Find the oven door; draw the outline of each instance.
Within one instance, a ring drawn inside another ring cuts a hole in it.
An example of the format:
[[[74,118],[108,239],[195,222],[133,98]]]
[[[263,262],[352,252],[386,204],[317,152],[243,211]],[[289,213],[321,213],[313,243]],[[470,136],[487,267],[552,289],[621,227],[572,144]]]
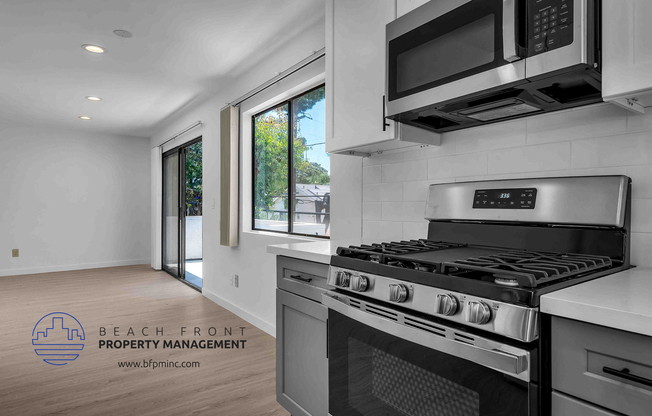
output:
[[[329,386],[329,415],[334,416],[428,416],[435,415],[458,416],[530,416],[538,414],[537,387],[530,379],[533,352],[475,336],[382,306],[335,292],[322,294],[322,301],[328,308]]]
[[[525,41],[524,19],[518,18],[522,13],[518,6],[525,8],[525,4],[517,0],[444,0],[430,2],[388,24],[386,28],[386,76],[388,117],[487,90],[515,86],[525,83],[525,60],[520,60],[526,50],[520,47]]]

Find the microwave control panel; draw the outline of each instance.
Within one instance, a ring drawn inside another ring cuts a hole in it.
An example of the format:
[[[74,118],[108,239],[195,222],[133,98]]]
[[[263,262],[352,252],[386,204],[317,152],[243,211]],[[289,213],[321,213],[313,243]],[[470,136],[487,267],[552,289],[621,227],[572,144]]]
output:
[[[476,190],[474,194],[473,208],[486,209],[534,209],[536,204],[537,188],[518,188],[516,189],[490,189]]]
[[[529,0],[528,5],[528,56],[533,56],[572,44],[573,40],[573,16],[574,0]]]

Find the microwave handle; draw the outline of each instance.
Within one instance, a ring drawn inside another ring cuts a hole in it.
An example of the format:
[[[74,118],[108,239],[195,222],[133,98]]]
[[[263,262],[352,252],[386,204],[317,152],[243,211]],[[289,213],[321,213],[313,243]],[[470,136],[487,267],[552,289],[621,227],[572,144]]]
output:
[[[512,62],[522,59],[518,54],[518,52],[516,41],[516,0],[503,0],[503,52],[505,61]]]

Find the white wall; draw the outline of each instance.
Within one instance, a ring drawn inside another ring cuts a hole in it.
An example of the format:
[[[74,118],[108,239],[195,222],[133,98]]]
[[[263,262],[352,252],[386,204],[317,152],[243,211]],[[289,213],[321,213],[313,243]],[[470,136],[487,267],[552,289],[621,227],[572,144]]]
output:
[[[652,115],[639,115],[609,104],[592,106],[443,134],[442,147],[416,148],[366,158],[363,163],[363,241],[370,242],[427,237],[427,225],[423,219],[428,185],[433,183],[508,178],[554,176],[621,174],[630,176],[633,181],[632,224],[632,263],[641,266],[652,267],[652,197]]]
[[[134,264],[149,263],[150,249],[150,199],[150,152],[148,139],[122,136],[102,135],[18,125],[0,125],[0,259],[0,276]],[[10,251],[15,248],[20,249],[20,257],[12,259]]]
[[[203,257],[204,295],[241,316],[269,333],[275,334],[275,293],[276,283],[275,256],[266,252],[266,245],[297,241],[297,239],[269,233],[258,233],[242,232],[242,215],[238,247],[231,248],[219,245],[220,184],[220,165],[219,118],[220,110],[228,103],[270,79],[278,72],[285,70],[324,46],[325,27],[323,17],[306,31],[292,37],[292,41],[279,46],[278,50],[269,52],[264,62],[227,84],[209,100],[193,104],[182,110],[171,120],[159,127],[150,144],[152,148],[198,120],[202,121],[202,126],[190,131],[165,147],[172,147],[202,135],[203,143],[203,188],[204,192],[203,229]],[[243,166],[242,162],[240,167],[241,191],[240,210],[242,214],[242,194],[250,191],[250,185],[243,182]],[[229,286],[229,274],[238,274],[240,278],[240,288]],[[155,212],[153,223],[160,223],[160,212]],[[240,161],[251,156],[241,151]],[[153,229],[152,239],[156,239],[159,231]],[[356,161],[359,165],[359,178],[361,175],[361,161]],[[152,265],[156,265],[157,259],[152,255]],[[155,190],[152,196],[153,201],[158,197]],[[337,229],[333,218],[333,232]]]

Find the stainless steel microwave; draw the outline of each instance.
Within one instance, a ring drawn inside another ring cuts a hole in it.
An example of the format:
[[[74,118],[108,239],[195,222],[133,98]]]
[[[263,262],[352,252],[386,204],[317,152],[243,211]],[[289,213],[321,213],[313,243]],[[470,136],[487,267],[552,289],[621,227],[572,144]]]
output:
[[[387,117],[396,121],[439,132],[449,131],[602,101],[601,94],[600,23],[600,0],[433,0],[386,25],[386,95]]]

